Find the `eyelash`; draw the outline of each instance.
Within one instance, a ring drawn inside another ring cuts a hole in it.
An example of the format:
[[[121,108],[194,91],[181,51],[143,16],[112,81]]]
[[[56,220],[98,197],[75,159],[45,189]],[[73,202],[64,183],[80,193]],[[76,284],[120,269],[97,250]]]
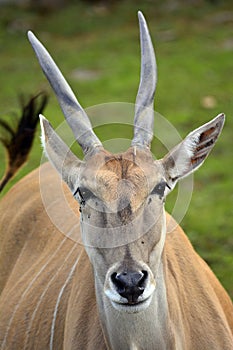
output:
[[[85,205],[85,201],[81,191],[79,187],[78,187],[74,193],[73,194],[74,198],[78,193],[78,201],[81,203],[79,204],[84,206]]]
[[[84,206],[85,205],[87,200],[92,197],[94,197],[93,193],[87,189],[85,188],[81,189],[79,186],[73,194],[74,198],[77,194],[78,196],[78,198],[77,198],[80,204],[80,205]]]
[[[151,193],[152,195],[155,194],[159,195],[159,196],[161,200],[164,195],[165,189],[167,186],[170,190],[172,188],[167,184],[168,183],[164,181],[162,182],[161,182],[155,186]]]

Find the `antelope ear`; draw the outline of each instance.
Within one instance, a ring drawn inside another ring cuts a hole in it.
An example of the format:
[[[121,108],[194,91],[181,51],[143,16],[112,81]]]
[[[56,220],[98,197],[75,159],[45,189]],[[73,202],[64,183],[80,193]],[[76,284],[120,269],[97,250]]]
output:
[[[190,174],[201,166],[209,154],[218,138],[222,130],[224,124],[225,118],[225,114],[220,114],[209,122],[188,134],[186,138],[179,144],[175,147],[162,159],[162,163],[165,170],[165,175],[167,179],[168,185],[172,188],[174,187],[178,179],[182,178]]]
[[[70,150],[68,147],[58,135],[52,127],[48,120],[42,115],[40,115],[40,121],[42,134],[41,137],[43,147],[46,154],[49,160],[61,176],[62,178],[67,184],[73,193],[76,187],[79,176],[79,170],[82,163]]]

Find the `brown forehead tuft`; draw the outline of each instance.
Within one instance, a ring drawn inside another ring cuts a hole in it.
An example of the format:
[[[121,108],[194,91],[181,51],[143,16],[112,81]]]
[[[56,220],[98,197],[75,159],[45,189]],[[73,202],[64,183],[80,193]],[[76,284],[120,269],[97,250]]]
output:
[[[101,178],[102,174],[104,177],[113,176],[113,178],[117,179],[118,180],[130,180],[132,183],[145,180],[145,176],[143,170],[136,164],[131,160],[123,158],[122,155],[116,155],[116,156],[106,159],[106,163],[104,165],[99,171],[99,175]]]
[[[126,152],[119,154],[112,154],[104,150],[93,157],[88,159],[82,177],[84,185],[92,191],[98,197],[107,202],[117,201],[123,196],[129,200],[132,206],[133,211],[143,202],[156,182],[157,174],[157,168],[150,152],[138,149],[136,155],[133,148],[129,148]]]
[[[147,189],[147,184],[146,177],[142,169],[130,159],[126,159],[121,155],[113,155],[115,156],[105,158],[105,163],[97,172],[96,177],[100,193],[103,199],[108,200],[118,199],[122,196],[126,196],[132,199],[132,195],[140,194],[136,197],[140,197],[146,195]]]

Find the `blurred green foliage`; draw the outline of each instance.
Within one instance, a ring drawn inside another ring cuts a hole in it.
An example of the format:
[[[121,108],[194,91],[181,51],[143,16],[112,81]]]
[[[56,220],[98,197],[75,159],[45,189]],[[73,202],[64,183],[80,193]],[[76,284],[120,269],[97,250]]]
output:
[[[189,132],[221,112],[226,113],[227,121],[222,134],[211,155],[203,166],[195,175],[195,184],[191,205],[181,224],[197,250],[212,268],[228,291],[233,297],[233,281],[232,277],[233,259],[232,253],[233,249],[233,187],[232,183],[233,155],[233,140],[232,136],[233,124],[233,88],[232,84],[233,62],[233,1],[195,1],[191,2],[179,1],[117,1],[104,4],[72,1],[65,7],[55,10],[38,12],[33,9],[10,6],[0,6],[0,69],[1,83],[0,98],[1,114],[13,118],[18,106],[17,101],[19,93],[30,94],[46,89],[51,95],[50,102],[45,114],[55,127],[64,120],[56,100],[40,69],[37,61],[26,37],[26,30],[32,29],[49,50],[63,72],[84,107],[107,102],[134,102],[139,80],[140,60],[138,24],[136,14],[138,9],[143,11],[147,19],[156,51],[158,67],[158,80],[155,109],[164,116],[173,124],[183,137]],[[39,131],[29,161],[7,188],[5,192],[24,175],[40,164],[41,154]],[[101,139],[107,131],[109,137],[115,137],[115,126],[96,131]],[[0,177],[4,171],[4,150],[0,148]],[[167,199],[167,209],[171,212],[175,199],[176,192]],[[164,154],[163,148],[157,147],[156,140],[152,147],[154,152],[158,157]]]

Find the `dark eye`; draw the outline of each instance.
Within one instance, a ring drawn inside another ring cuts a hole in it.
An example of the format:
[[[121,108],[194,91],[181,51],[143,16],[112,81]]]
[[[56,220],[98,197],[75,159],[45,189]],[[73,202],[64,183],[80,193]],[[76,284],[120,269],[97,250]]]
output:
[[[80,204],[81,205],[85,205],[86,201],[92,197],[94,197],[93,193],[89,190],[85,188],[82,188],[78,187],[76,191],[75,191],[73,195],[74,197],[76,196]]]
[[[156,185],[151,193],[152,194],[157,194],[160,198],[161,199],[164,195],[165,189],[167,185],[168,184],[164,181],[161,182]]]

